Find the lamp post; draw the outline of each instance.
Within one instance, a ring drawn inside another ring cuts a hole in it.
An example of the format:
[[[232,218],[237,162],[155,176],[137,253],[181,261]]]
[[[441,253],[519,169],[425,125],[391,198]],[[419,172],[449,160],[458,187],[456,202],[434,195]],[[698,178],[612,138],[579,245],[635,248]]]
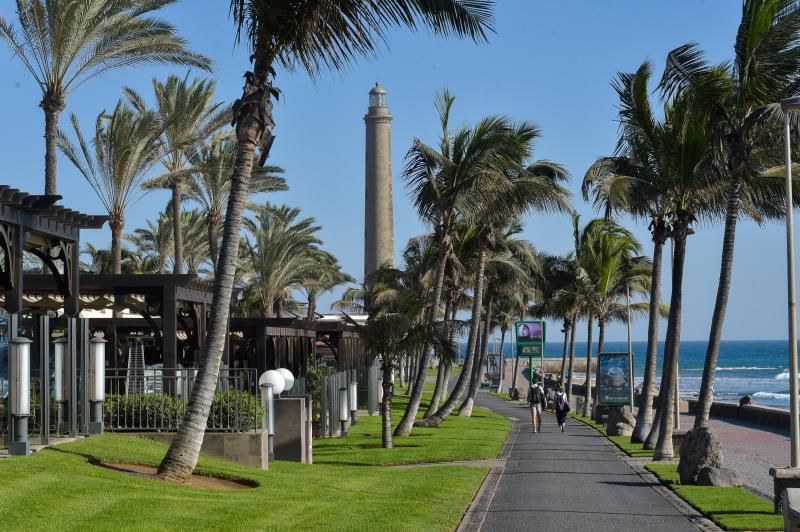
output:
[[[629,359],[630,389],[630,408],[633,409],[634,405],[634,369],[632,345],[631,326],[631,316],[630,295],[630,291],[628,283],[626,283],[626,299],[627,321],[627,340]]]
[[[261,375],[259,379],[259,385],[262,391],[262,401],[264,402],[265,414],[265,423],[268,433],[268,462],[272,463],[275,459],[274,450],[275,420],[275,402],[274,397],[283,392],[286,383],[283,374],[276,370],[268,370]]]
[[[101,434],[103,431],[103,405],[105,398],[105,352],[106,340],[102,338],[94,336],[89,340],[88,385],[88,396],[90,404],[90,420],[88,426],[88,430],[89,434]]]
[[[339,389],[339,420],[341,424],[341,437],[347,436],[347,428],[346,424],[349,419],[348,388],[343,387]]]
[[[9,395],[12,420],[12,441],[10,442],[9,453],[15,455],[26,456],[30,454],[30,445],[28,437],[28,419],[30,415],[30,345],[33,341],[24,337],[16,337],[11,340],[9,355],[9,370],[10,384]]]
[[[68,340],[64,337],[60,337],[53,340],[54,356],[54,400],[57,404],[58,411],[57,416],[57,432],[62,433],[67,423],[65,417],[67,409],[64,404],[67,400],[68,395],[67,390],[67,384],[69,381],[69,376],[65,375],[68,366],[65,354],[65,347]]]
[[[786,201],[785,205],[787,248],[787,277],[788,319],[790,386],[790,404],[791,468],[800,467],[800,422],[798,418],[798,383],[796,313],[795,274],[794,266],[793,219],[791,141],[790,113],[800,106],[800,97],[786,99],[781,101],[781,107],[784,113],[785,139],[785,163],[786,167],[785,180],[785,187]]]
[[[350,416],[351,426],[356,425],[357,421],[357,381],[351,381],[348,387],[349,389],[348,396],[350,412]]]

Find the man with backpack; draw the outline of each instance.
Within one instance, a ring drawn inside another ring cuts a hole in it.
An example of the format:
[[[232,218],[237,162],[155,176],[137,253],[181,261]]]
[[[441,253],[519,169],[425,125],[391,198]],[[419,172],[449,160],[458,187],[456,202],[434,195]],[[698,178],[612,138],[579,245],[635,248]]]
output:
[[[532,429],[534,433],[539,432],[541,428],[542,411],[546,404],[546,400],[544,391],[542,387],[539,383],[535,383],[529,388],[527,401],[531,410],[531,415]]]
[[[554,402],[554,407],[557,419],[561,432],[564,432],[566,419],[570,409],[567,396],[560,385],[559,385],[556,392]]]

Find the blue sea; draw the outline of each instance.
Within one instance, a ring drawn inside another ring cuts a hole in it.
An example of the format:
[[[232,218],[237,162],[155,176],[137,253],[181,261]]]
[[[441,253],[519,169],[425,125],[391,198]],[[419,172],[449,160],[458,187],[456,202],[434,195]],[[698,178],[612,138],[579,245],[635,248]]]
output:
[[[756,404],[789,409],[788,341],[722,341],[715,381],[715,399],[723,401],[736,402],[744,395],[751,395]],[[683,397],[692,397],[697,395],[701,382],[707,343],[703,341],[683,341],[681,345],[679,362],[680,374],[680,392]],[[638,385],[642,381],[646,352],[646,341],[633,341],[635,381]],[[561,358],[563,343],[547,343],[545,351],[546,358]],[[603,348],[608,352],[627,352],[627,342],[608,341]],[[576,358],[586,358],[586,342],[576,342]],[[663,341],[659,344],[658,377],[659,381],[663,357]],[[507,341],[503,350],[506,357],[511,358],[513,346]],[[460,350],[462,357],[466,349],[466,343],[461,343]],[[494,346],[490,344],[490,352]]]

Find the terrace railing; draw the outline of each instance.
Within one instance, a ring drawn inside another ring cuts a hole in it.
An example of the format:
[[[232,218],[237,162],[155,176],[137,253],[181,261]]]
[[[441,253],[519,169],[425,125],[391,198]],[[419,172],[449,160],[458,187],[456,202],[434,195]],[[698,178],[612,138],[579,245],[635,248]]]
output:
[[[157,431],[171,432],[176,431],[182,420],[195,380],[197,370],[193,368],[149,368],[143,369],[114,368],[106,370],[106,398],[104,412],[104,426],[107,431]],[[256,370],[251,368],[221,368],[220,373],[206,431],[223,432],[243,432],[256,430],[262,427],[264,414],[258,392]],[[136,386],[131,386],[131,380],[136,380]]]

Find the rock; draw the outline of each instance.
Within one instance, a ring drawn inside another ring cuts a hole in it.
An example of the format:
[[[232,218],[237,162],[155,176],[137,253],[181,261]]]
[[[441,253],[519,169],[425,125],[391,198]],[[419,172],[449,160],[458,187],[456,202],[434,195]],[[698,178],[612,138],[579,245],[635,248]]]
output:
[[[631,436],[633,432],[634,427],[626,423],[622,422],[618,422],[611,428],[607,429],[607,434],[610,436]]]
[[[607,420],[607,434],[610,436],[630,436],[632,433],[636,423],[635,418],[628,407],[613,407],[609,409]]]
[[[746,395],[740,399],[739,402],[739,406],[741,407],[749,405],[752,405],[753,403],[752,397],[750,395]]]
[[[678,470],[682,484],[696,484],[699,472],[702,468],[721,469],[723,464],[723,459],[721,447],[719,440],[707,427],[699,427],[687,432],[680,445],[680,459]]]
[[[740,487],[742,483],[736,471],[730,468],[719,468],[703,467],[698,471],[697,480],[697,485],[710,486],[733,487]]]

